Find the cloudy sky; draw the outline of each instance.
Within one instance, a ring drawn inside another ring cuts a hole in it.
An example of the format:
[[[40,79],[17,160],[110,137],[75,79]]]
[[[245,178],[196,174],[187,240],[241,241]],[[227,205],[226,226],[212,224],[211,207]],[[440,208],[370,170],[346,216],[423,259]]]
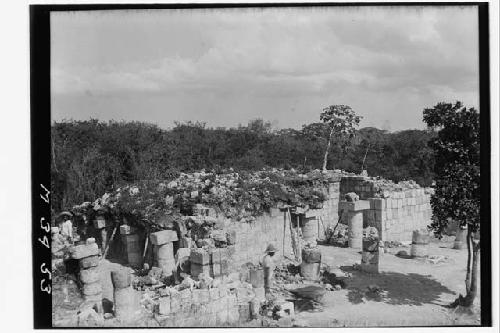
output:
[[[339,7],[335,8],[301,8],[122,11],[59,12],[51,13],[52,120],[72,119],[137,120],[155,123],[164,128],[172,127],[174,121],[204,121],[209,126],[238,126],[258,117],[273,121],[274,126],[299,128],[304,124],[318,121],[322,108],[334,104],[348,104],[363,118],[361,126],[374,126],[394,131],[411,128],[423,128],[422,109],[443,101],[461,100],[468,106],[478,107],[478,60],[477,13],[474,7],[379,8],[369,7]]]

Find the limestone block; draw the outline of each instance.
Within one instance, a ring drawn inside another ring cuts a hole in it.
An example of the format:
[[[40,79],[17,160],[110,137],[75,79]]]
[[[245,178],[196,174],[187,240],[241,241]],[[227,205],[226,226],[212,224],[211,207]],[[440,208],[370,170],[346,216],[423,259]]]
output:
[[[112,271],[111,274],[111,280],[114,288],[117,289],[122,289],[127,287],[130,286],[131,282],[131,277],[128,271],[124,269],[117,269],[119,270]]]
[[[90,269],[86,269],[80,270],[79,275],[80,281],[85,284],[89,284],[97,282],[100,280],[100,275],[98,269],[94,268],[88,268]]]
[[[99,252],[98,245],[95,243],[92,244],[86,245],[78,245],[74,247],[70,250],[71,257],[74,259],[82,259],[84,258],[98,255]]]
[[[134,315],[135,307],[133,295],[133,291],[130,286],[126,288],[118,289],[114,289],[113,293],[114,305],[114,313],[116,318],[123,320],[128,321],[132,319]]]
[[[191,275],[193,279],[198,280],[199,275],[203,273],[207,275],[210,275],[210,269],[211,271],[210,265],[202,265],[195,263],[192,262],[191,265]]]
[[[228,322],[228,312],[227,307],[216,313],[216,326],[222,326]]]
[[[218,288],[211,288],[210,290],[209,288],[209,293],[210,301],[219,300],[221,298],[220,291]]]
[[[377,262],[376,264],[364,263],[362,262],[360,266],[360,270],[367,273],[379,273],[379,266]]]
[[[316,263],[321,262],[321,250],[320,252],[319,248],[304,248],[302,251],[302,259],[307,262],[310,263]]]
[[[430,239],[430,235],[428,230],[426,229],[421,229],[417,230],[414,230],[412,234],[412,243],[415,244],[429,244]]]
[[[199,289],[199,303],[202,304],[208,304],[210,301],[210,293],[208,289]]]
[[[175,313],[179,311],[181,308],[181,298],[180,293],[172,293],[170,297],[170,309],[171,313]]]
[[[87,269],[93,267],[97,267],[99,264],[99,257],[96,255],[88,257],[84,258],[83,258],[79,260],[79,265],[81,269]]]
[[[120,234],[123,235],[128,235],[133,234],[137,231],[136,230],[135,228],[128,225],[120,225]]]
[[[255,288],[265,287],[264,286],[264,270],[262,269],[251,269],[249,273],[250,283]]]
[[[83,295],[87,295],[85,296],[92,295],[97,295],[102,293],[102,287],[100,283],[98,282],[94,282],[96,283],[84,284],[82,290]]]
[[[412,244],[411,247],[410,251],[410,255],[413,257],[424,257],[428,255],[428,244]]]
[[[249,303],[245,303],[247,304],[241,304],[238,306],[239,318],[239,322],[243,323],[249,321],[250,319],[250,307]]]
[[[221,272],[221,264],[219,263],[214,263],[210,264],[210,276],[216,278],[216,277],[220,277],[222,275]]]
[[[174,260],[174,252],[173,243],[167,243],[159,246],[155,246],[154,250],[156,255],[157,260]]]
[[[190,255],[190,260],[192,264],[204,265],[208,265],[210,262],[210,255],[206,250],[202,249],[192,249]]]
[[[167,276],[171,276],[176,267],[175,261],[174,259],[171,259],[167,260],[158,260],[157,265],[158,263],[158,267],[162,269],[163,275]]]
[[[320,274],[320,263],[308,263],[304,261],[300,264],[301,276],[308,280],[315,281],[319,280]]]
[[[373,252],[378,251],[379,243],[379,238],[363,238],[363,251],[368,252]]]
[[[370,202],[367,200],[361,200],[352,202],[344,201],[340,201],[339,204],[339,210],[352,211],[358,211],[363,210],[370,209]]]
[[[238,323],[239,321],[239,308],[236,306],[232,306],[234,307],[229,307],[228,310],[227,323],[231,325],[234,325]]]
[[[362,255],[362,263],[369,264],[378,264],[379,260],[379,252],[377,251],[375,252],[363,252]]]
[[[168,297],[164,297],[160,298],[158,307],[158,311],[160,315],[169,315],[171,312],[171,300],[169,295]]]
[[[152,233],[150,235],[150,239],[153,245],[161,245],[172,242],[177,241],[178,241],[177,233],[173,230],[163,230],[158,232]]]
[[[294,304],[291,302],[281,302],[277,304],[279,306],[279,310],[276,314],[280,317],[293,317],[295,313],[294,312]]]
[[[99,218],[93,221],[94,225],[94,226],[96,229],[100,229],[105,228],[106,224],[106,220],[101,218]]]
[[[181,303],[183,307],[191,307],[192,302],[193,298],[192,295],[192,291],[188,288],[186,289],[184,289],[179,292]]]
[[[265,288],[263,287],[256,287],[258,288],[253,288],[253,291],[255,295],[255,299],[259,300],[260,301],[264,301],[265,299]]]

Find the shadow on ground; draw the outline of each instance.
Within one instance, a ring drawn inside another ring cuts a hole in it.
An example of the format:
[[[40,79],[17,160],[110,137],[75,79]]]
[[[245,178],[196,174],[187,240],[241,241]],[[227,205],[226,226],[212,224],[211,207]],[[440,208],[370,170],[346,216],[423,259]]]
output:
[[[393,305],[416,305],[431,304],[442,305],[439,301],[441,294],[445,293],[455,295],[456,293],[440,283],[429,275],[424,275],[413,273],[406,274],[394,272],[382,272],[378,274],[371,274],[362,272],[353,268],[353,266],[341,266],[342,270],[350,273],[352,276],[349,280],[346,288],[348,292],[347,296],[349,301],[354,304],[362,303],[368,301],[382,302]],[[379,291],[369,291],[374,287]]]

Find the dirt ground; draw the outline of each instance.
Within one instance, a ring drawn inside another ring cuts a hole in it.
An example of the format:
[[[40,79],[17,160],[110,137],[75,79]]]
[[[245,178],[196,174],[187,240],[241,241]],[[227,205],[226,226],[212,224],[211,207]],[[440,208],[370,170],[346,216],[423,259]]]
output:
[[[453,250],[453,241],[441,241],[433,240],[429,247],[429,255],[440,255],[448,258],[443,262],[435,264],[423,259],[406,259],[396,256],[397,251],[404,250],[410,253],[410,246],[390,249],[391,253],[384,253],[380,259],[380,274],[368,274],[353,269],[353,265],[360,262],[360,253],[353,249],[328,246],[321,246],[323,262],[329,265],[350,273],[345,289],[327,292],[323,299],[323,307],[319,309],[296,306],[296,317],[308,327],[350,327],[415,326],[466,325],[480,325],[479,315],[460,313],[442,306],[451,303],[460,293],[464,294],[465,290],[464,280],[466,273],[467,250]],[[367,286],[377,285],[383,292],[378,295],[367,292]]]

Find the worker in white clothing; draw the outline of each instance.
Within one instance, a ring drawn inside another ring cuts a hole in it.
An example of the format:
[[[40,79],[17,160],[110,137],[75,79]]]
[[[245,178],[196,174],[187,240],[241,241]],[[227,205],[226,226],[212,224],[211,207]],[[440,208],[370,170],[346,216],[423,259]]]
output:
[[[262,265],[264,269],[264,284],[265,292],[266,296],[269,296],[271,292],[271,288],[273,287],[273,276],[276,265],[274,256],[277,251],[276,247],[272,244],[269,244],[266,249],[266,254],[262,260]]]
[[[61,233],[64,238],[71,242],[73,242],[73,225],[70,217],[68,216],[66,220],[61,224]]]

